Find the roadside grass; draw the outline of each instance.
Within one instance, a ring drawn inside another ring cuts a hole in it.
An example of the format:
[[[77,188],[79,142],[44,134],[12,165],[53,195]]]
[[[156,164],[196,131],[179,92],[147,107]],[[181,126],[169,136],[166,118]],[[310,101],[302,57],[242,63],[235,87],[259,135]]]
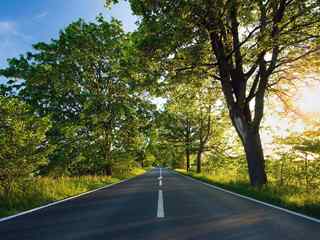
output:
[[[60,177],[56,178],[50,177],[38,177],[23,182],[23,184],[19,184],[12,190],[10,194],[5,196],[0,188],[0,218],[43,205],[52,202],[67,198],[73,196],[111,184],[119,182],[121,180],[143,174],[146,170],[139,168],[135,168],[131,171],[120,175],[119,174],[115,177],[101,176],[90,176],[68,177]]]
[[[268,203],[276,205],[282,207],[304,214],[315,217],[320,219],[320,194],[317,192],[306,192],[296,186],[279,186],[274,182],[270,182],[260,190],[251,186],[247,180],[235,180],[231,176],[227,174],[211,175],[202,174],[198,174],[194,172],[188,172],[182,169],[175,169],[175,171],[199,180],[225,189],[246,196]]]

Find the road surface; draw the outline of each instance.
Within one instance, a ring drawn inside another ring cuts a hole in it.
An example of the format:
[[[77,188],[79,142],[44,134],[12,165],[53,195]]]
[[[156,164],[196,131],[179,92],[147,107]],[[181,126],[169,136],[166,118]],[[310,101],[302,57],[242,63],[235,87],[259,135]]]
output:
[[[46,208],[0,223],[0,240],[52,240],[118,239],[139,239],[143,240],[156,239],[195,239],[242,240],[273,240],[300,239],[307,240],[320,240],[320,224],[315,222],[226,193],[212,188],[163,168],[160,175],[160,169],[156,168],[133,179],[93,193]]]

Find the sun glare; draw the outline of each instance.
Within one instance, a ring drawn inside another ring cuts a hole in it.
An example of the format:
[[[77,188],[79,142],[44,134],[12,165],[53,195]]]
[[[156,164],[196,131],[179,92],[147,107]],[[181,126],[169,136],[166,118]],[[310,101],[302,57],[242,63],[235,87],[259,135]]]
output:
[[[307,86],[302,89],[302,90],[297,96],[297,107],[300,112],[309,115],[320,115],[320,88],[317,86]]]
[[[270,155],[275,149],[275,145],[272,144],[274,137],[278,137],[285,138],[292,133],[302,133],[317,123],[320,118],[320,87],[315,84],[307,84],[300,87],[295,94],[293,101],[293,107],[296,114],[287,115],[286,117],[278,113],[284,112],[283,105],[279,104],[275,104],[271,109],[267,110],[265,117],[264,124],[269,130],[261,130],[261,136],[262,142],[265,147],[265,152]]]

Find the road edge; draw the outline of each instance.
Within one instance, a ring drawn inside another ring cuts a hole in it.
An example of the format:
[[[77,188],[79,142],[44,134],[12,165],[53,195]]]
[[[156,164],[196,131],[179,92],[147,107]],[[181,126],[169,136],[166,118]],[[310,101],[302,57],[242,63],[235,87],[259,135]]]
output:
[[[318,223],[320,223],[320,219],[319,219],[305,215],[306,214],[299,213],[288,209],[278,206],[265,202],[246,196],[242,195],[238,193],[233,192],[209,183],[199,180],[188,175],[185,175],[174,170],[170,169],[173,173],[184,177],[196,182],[200,183],[216,190],[218,190],[235,196],[254,202],[262,205],[276,209],[287,213],[293,215],[312,221]]]
[[[99,191],[104,189],[109,188],[113,186],[118,184],[123,183],[136,178],[145,174],[151,170],[148,170],[142,174],[126,179],[122,180],[118,182],[106,185],[102,187],[85,192],[79,194],[74,196],[68,197],[67,198],[52,202],[38,207],[23,211],[19,213],[12,215],[6,217],[0,218],[0,223],[16,218],[20,216],[28,214],[45,208],[60,204],[73,199],[86,195],[90,194],[94,192]]]

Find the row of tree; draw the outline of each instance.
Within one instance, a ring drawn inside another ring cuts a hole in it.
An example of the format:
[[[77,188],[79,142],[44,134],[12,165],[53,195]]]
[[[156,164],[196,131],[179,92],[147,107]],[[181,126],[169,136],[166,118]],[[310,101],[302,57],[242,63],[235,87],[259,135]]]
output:
[[[60,33],[59,38],[48,43],[36,43],[33,51],[9,61],[9,66],[0,73],[10,80],[1,89],[1,133],[2,139],[0,151],[1,170],[0,179],[9,179],[6,169],[17,168],[21,162],[26,162],[26,155],[39,160],[32,168],[32,174],[102,174],[111,175],[116,168],[129,168],[133,164],[170,164],[175,166],[184,165],[189,171],[191,162],[195,158],[197,172],[201,171],[204,153],[211,151],[217,155],[233,157],[238,150],[232,149],[232,145],[241,142],[245,154],[251,185],[260,187],[267,182],[264,157],[260,134],[260,129],[267,91],[278,83],[282,72],[296,60],[319,50],[320,11],[318,0],[259,0],[255,1],[243,0],[151,1],[130,0],[132,11],[141,18],[137,30],[133,33],[124,33],[120,21],[114,20],[107,22],[100,15],[94,23],[87,23],[82,20],[73,23]],[[166,102],[158,111],[152,97],[162,97]],[[229,131],[232,124],[239,138],[238,142]],[[15,124],[28,129],[18,131]],[[118,2],[107,0],[107,5]],[[15,140],[17,149],[11,147]],[[43,154],[44,161],[36,154]]]
[[[278,82],[277,74],[291,63],[311,53],[319,50],[319,24],[320,12],[318,0],[309,0],[305,1],[295,0],[259,0],[255,1],[247,0],[208,0],[186,1],[150,1],[130,0],[131,6],[134,13],[141,17],[139,28],[139,33],[142,39],[140,46],[147,58],[152,60],[151,65],[152,69],[156,61],[160,76],[169,79],[173,76],[185,78],[189,74],[197,77],[199,82],[208,77],[214,82],[220,82],[221,88],[229,113],[231,121],[243,145],[246,156],[251,184],[258,187],[264,185],[267,181],[264,156],[259,130],[263,116],[265,98],[268,88]],[[108,5],[119,0],[107,0]]]

